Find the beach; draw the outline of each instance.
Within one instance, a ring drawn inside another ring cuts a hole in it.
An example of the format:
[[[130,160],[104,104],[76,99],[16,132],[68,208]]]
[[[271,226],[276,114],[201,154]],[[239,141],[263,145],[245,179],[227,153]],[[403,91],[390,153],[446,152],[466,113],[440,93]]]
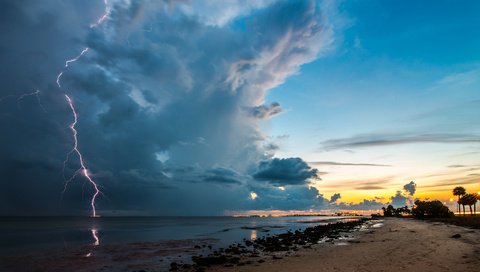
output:
[[[217,238],[207,237],[192,239],[127,243],[100,244],[76,247],[59,251],[48,251],[27,255],[19,255],[1,258],[0,266],[7,271],[122,271],[128,272],[171,271],[292,271],[306,272],[313,271],[460,271],[477,271],[480,266],[480,229],[473,229],[440,222],[425,221],[403,218],[382,218],[329,222],[322,219],[313,227],[310,219],[308,228],[274,234],[275,225],[268,229],[255,218],[248,221],[240,221],[241,225],[250,221],[251,227],[242,227],[237,230],[258,233],[258,237],[244,238],[224,247]],[[277,222],[295,222],[279,218]],[[296,224],[304,222],[302,217]],[[271,219],[266,219],[268,223],[272,223]]]
[[[266,258],[264,262],[250,265],[227,268],[217,268],[211,271],[300,271],[304,272],[317,271],[421,271],[478,271],[480,266],[480,230],[439,223],[409,219],[387,218],[382,221],[383,226],[358,233],[357,238],[341,245],[329,244],[322,244],[309,249],[303,249],[290,256],[286,256],[281,259]]]

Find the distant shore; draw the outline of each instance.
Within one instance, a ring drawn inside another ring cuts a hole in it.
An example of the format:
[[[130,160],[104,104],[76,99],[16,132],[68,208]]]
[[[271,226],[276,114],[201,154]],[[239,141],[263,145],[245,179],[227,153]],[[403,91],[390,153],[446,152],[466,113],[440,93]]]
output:
[[[205,271],[236,271],[240,272],[247,271],[300,271],[304,272],[317,271],[418,271],[426,272],[432,271],[477,271],[480,266],[480,230],[436,222],[396,218],[384,218],[383,226],[363,232],[359,232],[358,238],[340,246],[329,244],[315,246],[310,249],[303,249],[290,256],[286,256],[282,258],[270,258],[263,261],[244,266],[228,267],[217,267]]]

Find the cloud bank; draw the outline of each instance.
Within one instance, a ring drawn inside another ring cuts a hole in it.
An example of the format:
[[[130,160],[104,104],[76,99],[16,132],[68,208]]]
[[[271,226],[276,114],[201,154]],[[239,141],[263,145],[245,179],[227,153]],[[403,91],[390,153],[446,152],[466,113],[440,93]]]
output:
[[[20,108],[8,98],[0,102],[1,155],[0,166],[2,192],[0,214],[88,214],[88,203],[82,196],[82,178],[78,177],[70,184],[60,204],[59,198],[63,187],[62,163],[73,142],[67,125],[73,120],[62,94],[68,93],[73,99],[79,114],[78,137],[88,168],[109,199],[101,198],[97,205],[101,211],[141,211],[148,214],[222,214],[224,210],[247,209],[296,209],[320,207],[326,203],[318,190],[309,186],[310,180],[318,178],[318,173],[299,158],[272,158],[275,149],[266,150],[268,137],[260,129],[261,123],[283,111],[278,103],[265,104],[265,97],[271,89],[281,84],[304,64],[313,61],[332,47],[335,39],[333,20],[336,7],[331,2],[301,1],[237,1],[233,3],[213,2],[200,6],[196,3],[164,1],[109,1],[110,15],[100,27],[93,29],[88,27],[103,12],[102,1],[81,4],[52,1],[34,2],[3,1],[1,5],[2,41],[6,41],[0,48],[1,62],[6,80],[0,83],[1,97],[14,96],[37,89],[41,91],[38,97],[47,112],[43,112],[34,96],[23,100]],[[66,60],[77,55],[86,46],[90,51],[63,74],[61,90],[55,86],[55,78]],[[65,176],[70,176],[79,164],[74,158],[65,166]],[[248,197],[252,189],[259,196],[254,201]],[[85,195],[92,193],[87,186]],[[277,186],[286,186],[282,191]]]

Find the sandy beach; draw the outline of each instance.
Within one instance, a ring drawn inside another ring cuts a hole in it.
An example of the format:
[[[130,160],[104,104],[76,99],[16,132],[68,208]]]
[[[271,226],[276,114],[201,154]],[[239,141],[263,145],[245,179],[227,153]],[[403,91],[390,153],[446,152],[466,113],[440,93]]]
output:
[[[358,234],[358,238],[349,242],[345,245],[319,245],[312,248],[298,251],[293,256],[286,256],[281,259],[265,258],[266,262],[228,268],[223,267],[215,269],[215,271],[300,271],[304,272],[315,271],[478,271],[480,266],[480,231],[452,225],[408,219],[387,218],[383,222],[383,226],[363,232]],[[456,234],[460,234],[460,238],[452,238]]]

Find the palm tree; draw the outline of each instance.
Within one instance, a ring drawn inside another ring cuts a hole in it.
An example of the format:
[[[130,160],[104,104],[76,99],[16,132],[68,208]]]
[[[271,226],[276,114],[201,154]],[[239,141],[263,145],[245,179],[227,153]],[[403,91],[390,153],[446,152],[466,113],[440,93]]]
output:
[[[478,193],[474,193],[470,194],[472,195],[472,200],[471,200],[473,204],[474,210],[473,208],[473,213],[475,216],[476,212],[476,204],[479,198],[479,197]]]
[[[453,189],[453,195],[456,196],[457,196],[458,211],[460,214],[460,198],[466,194],[466,191],[464,187],[458,186]]]
[[[463,215],[465,215],[465,205],[467,205],[467,200],[468,202],[467,197],[466,199],[464,194],[458,201],[459,206],[462,205],[463,209]],[[459,209],[460,211],[460,208]]]
[[[465,216],[465,205],[467,205],[469,206],[470,214],[473,215],[472,209],[472,205],[476,205],[475,204],[477,201],[477,195],[475,194],[466,194],[460,198],[460,204],[464,205],[463,206],[464,214]]]

